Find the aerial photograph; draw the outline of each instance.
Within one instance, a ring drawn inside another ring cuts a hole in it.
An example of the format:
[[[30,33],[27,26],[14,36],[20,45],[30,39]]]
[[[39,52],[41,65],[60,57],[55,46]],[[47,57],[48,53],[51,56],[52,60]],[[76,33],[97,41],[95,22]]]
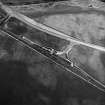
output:
[[[0,105],[105,105],[105,0],[0,0]]]

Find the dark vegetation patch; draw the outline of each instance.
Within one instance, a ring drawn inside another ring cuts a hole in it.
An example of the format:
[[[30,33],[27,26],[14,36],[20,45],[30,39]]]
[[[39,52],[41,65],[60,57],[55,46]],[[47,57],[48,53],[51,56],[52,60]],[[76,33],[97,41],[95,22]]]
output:
[[[60,93],[57,91],[53,91],[49,88],[44,86],[40,83],[39,83],[37,79],[33,79],[31,75],[29,75],[28,70],[27,64],[25,62],[19,61],[15,61],[11,60],[7,61],[0,60],[0,104],[3,105],[59,105],[57,104],[52,104],[53,101],[55,103],[59,103],[61,98],[62,97],[56,96],[56,102],[55,102],[55,92],[57,95]],[[48,101],[44,100],[41,96],[48,98]]]
[[[1,0],[4,4],[9,5],[25,5],[34,4],[43,3],[52,2],[65,1],[63,0]],[[68,0],[64,0],[66,1]]]

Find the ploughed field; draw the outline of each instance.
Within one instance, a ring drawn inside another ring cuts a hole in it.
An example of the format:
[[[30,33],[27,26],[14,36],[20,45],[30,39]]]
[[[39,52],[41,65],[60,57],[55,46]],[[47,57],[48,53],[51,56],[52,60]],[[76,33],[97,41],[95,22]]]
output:
[[[89,14],[83,13],[85,14],[73,14],[57,15],[49,16],[44,19],[43,18],[43,23],[56,29],[67,34],[68,35],[76,39],[86,43],[89,43],[100,46],[105,47],[105,42],[104,44],[105,36],[105,17],[103,15],[95,14]],[[91,74],[93,73],[93,77],[94,76],[100,80],[101,82],[105,83],[105,67],[104,54],[105,52],[103,51],[98,50],[94,48],[88,47],[83,45],[75,44],[73,45],[71,40],[71,42],[70,45],[73,46],[69,53],[70,59],[71,59],[79,66],[83,68],[83,69]]]

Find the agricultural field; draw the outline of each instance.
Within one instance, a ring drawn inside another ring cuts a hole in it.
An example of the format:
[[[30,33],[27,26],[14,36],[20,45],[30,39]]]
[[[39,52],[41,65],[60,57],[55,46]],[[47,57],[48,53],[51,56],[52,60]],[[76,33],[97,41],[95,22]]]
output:
[[[80,79],[79,79],[71,73],[65,70],[58,65],[53,62],[49,59],[42,55],[37,52],[33,51],[27,47],[23,44],[15,40],[8,36],[4,32],[0,31],[0,66],[2,69],[0,73],[0,82],[1,86],[0,93],[2,93],[0,96],[0,103],[3,102],[3,105],[9,105],[9,103],[13,105],[35,105],[33,104],[40,105],[105,105],[105,93],[101,91]],[[67,2],[63,3],[58,2],[57,4],[34,4],[37,3],[41,3],[43,0],[36,1],[38,0],[20,0],[22,1],[16,0],[0,0],[5,4],[9,5],[12,9],[25,15],[32,19],[58,30],[76,39],[85,43],[93,44],[98,46],[105,47],[105,18],[105,13],[103,10],[92,8],[88,8],[87,9],[88,5],[81,0],[82,4],[82,7],[78,6],[75,2],[75,6],[71,5]],[[69,57],[74,63],[92,76],[99,81],[105,85],[105,52],[96,48],[91,48],[87,46],[76,44],[74,44],[72,48],[69,52]],[[29,38],[33,41],[39,44],[39,45],[53,48],[57,50],[65,50],[66,46],[72,47],[72,42],[67,42],[58,38],[56,38],[50,35],[36,29],[31,28],[26,25],[24,25],[20,22],[11,19],[10,23],[5,26],[12,31],[17,34],[23,34]],[[84,8],[83,5],[85,4],[86,8]],[[44,1],[48,3],[48,0]],[[22,70],[19,73],[18,70]],[[11,92],[7,94],[7,91]],[[7,97],[4,97],[6,93]],[[3,86],[8,88],[3,88]],[[3,95],[3,100],[1,99]],[[9,100],[10,95],[10,102]],[[77,0],[74,1],[77,2]]]

